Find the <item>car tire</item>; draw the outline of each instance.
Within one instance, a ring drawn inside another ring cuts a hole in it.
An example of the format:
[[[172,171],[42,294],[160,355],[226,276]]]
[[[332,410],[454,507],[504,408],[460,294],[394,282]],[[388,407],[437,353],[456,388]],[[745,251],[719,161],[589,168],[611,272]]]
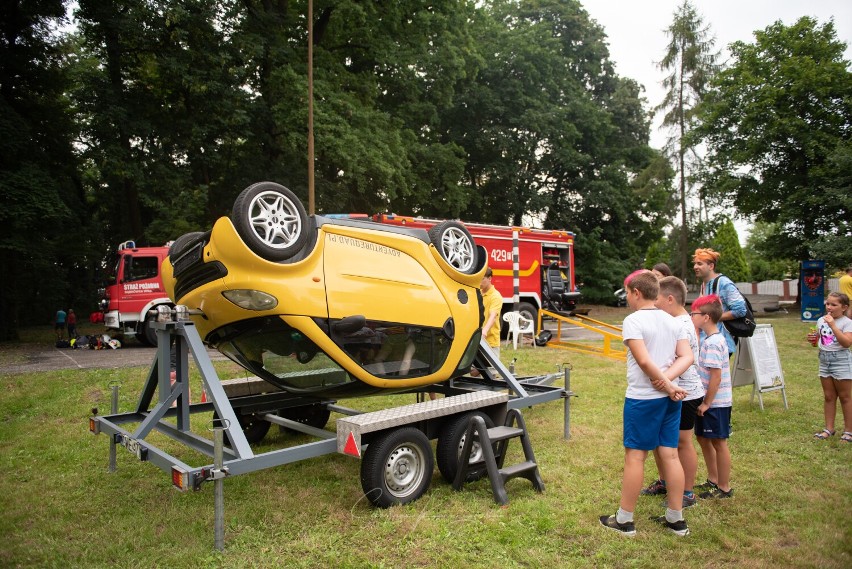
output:
[[[292,420],[314,428],[321,429],[325,427],[330,417],[331,412],[326,406],[319,404],[315,404],[278,410],[278,415],[284,418]],[[283,426],[279,426],[280,432],[288,434],[302,434],[296,431]]]
[[[271,182],[261,182],[244,189],[234,202],[231,218],[238,233],[248,248],[262,258],[269,261],[278,262],[290,259],[302,249],[308,238],[308,216],[301,202],[293,192],[282,185]]]
[[[169,248],[168,256],[172,259],[177,257],[191,245],[195,244],[199,239],[206,234],[203,232],[190,232],[179,237],[173,242]]]
[[[436,248],[443,259],[456,270],[463,274],[474,274],[478,269],[477,256],[478,249],[471,234],[464,225],[459,222],[448,220],[440,223],[431,228],[428,233],[431,242]]]
[[[451,419],[445,424],[438,438],[436,449],[437,466],[443,478],[450,483],[454,482],[459,466],[459,456],[464,445],[467,431],[473,416],[478,416],[483,418],[488,429],[494,427],[494,422],[489,416],[482,412],[471,412]],[[482,479],[487,473],[486,467],[482,465],[476,468],[468,470],[466,482]],[[471,451],[469,463],[474,463],[482,460],[482,451],[478,442],[474,441]]]
[[[434,461],[429,440],[424,433],[412,426],[393,430],[384,436],[372,441],[367,448],[361,466],[361,478],[362,488],[369,501],[376,506],[384,508],[399,504],[409,503],[421,497],[429,487],[434,469]]]

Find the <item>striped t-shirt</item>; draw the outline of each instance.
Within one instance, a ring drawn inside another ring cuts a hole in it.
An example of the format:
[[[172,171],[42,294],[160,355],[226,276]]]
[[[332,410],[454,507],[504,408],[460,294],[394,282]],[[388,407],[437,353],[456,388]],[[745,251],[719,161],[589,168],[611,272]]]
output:
[[[704,338],[701,344],[698,365],[698,369],[705,392],[708,388],[710,379],[710,370],[716,368],[721,369],[721,383],[709,408],[732,407],[732,388],[729,365],[729,354],[726,340],[721,333],[715,333]]]

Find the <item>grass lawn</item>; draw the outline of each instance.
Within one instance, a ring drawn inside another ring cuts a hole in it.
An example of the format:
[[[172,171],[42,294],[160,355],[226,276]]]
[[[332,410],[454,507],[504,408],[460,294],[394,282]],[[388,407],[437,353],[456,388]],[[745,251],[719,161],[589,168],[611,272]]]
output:
[[[182,493],[173,489],[168,475],[118,448],[118,472],[108,474],[108,438],[89,434],[87,420],[93,407],[108,411],[111,381],[121,382],[120,411],[129,411],[134,406],[148,367],[111,370],[58,370],[47,373],[1,375],[0,414],[0,567],[506,567],[852,567],[852,489],[852,445],[837,440],[817,441],[811,436],[822,427],[822,392],[816,375],[817,353],[804,340],[808,327],[793,314],[762,319],[773,324],[791,407],[785,411],[779,392],[765,395],[765,411],[750,403],[751,388],[735,388],[732,448],[734,499],[715,503],[702,502],[685,512],[693,535],[679,539],[646,519],[664,512],[659,498],[641,497],[636,513],[638,535],[632,540],[600,527],[597,517],[617,509],[622,466],[621,411],[625,388],[625,364],[551,348],[518,350],[516,368],[519,376],[550,372],[563,362],[572,364],[571,387],[580,396],[571,401],[571,441],[563,440],[562,404],[555,402],[524,411],[547,490],[539,495],[523,478],[507,483],[510,504],[503,509],[494,503],[487,480],[469,484],[458,494],[435,472],[431,488],[418,502],[385,510],[373,509],[362,495],[358,460],[340,455],[327,456],[225,480],[225,552],[213,549],[213,486],[207,483],[200,492]],[[366,409],[413,402],[413,395],[342,402],[346,406]],[[272,428],[260,451],[300,440]],[[619,323],[626,311],[602,310],[591,316]],[[238,374],[229,363],[216,362],[223,378]],[[203,432],[209,417],[195,416],[192,427]],[[652,458],[646,464],[646,482],[656,477]],[[519,458],[521,446],[515,440],[509,448]],[[503,349],[504,362],[514,355],[511,348]],[[0,352],[2,358],[13,352],[7,344]],[[704,481],[703,463],[697,478]]]

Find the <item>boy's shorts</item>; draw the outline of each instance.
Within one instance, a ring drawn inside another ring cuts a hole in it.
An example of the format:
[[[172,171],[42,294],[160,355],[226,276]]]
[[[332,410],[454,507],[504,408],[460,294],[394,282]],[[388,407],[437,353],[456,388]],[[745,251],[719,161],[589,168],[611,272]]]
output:
[[[730,437],[731,429],[731,407],[708,408],[702,416],[696,416],[695,429],[696,435],[706,438],[715,439],[726,439]]]
[[[852,351],[845,349],[840,351],[826,351],[820,350],[819,355],[819,377],[825,378],[830,377],[839,380],[847,380],[852,379]]]
[[[661,446],[671,448],[678,448],[679,432],[678,428],[681,415],[681,402],[666,397],[661,398],[642,400],[629,398],[625,399],[623,414],[623,438],[625,448],[649,451]]]
[[[703,397],[699,397],[682,402],[680,421],[680,430],[691,430],[694,428],[696,420],[698,408],[703,401]]]

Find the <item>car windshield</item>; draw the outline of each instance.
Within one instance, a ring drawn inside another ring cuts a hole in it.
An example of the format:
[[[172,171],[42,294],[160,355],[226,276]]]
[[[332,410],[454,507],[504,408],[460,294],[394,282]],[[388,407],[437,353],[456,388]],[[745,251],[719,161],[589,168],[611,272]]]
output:
[[[324,390],[344,386],[355,381],[351,376],[296,329],[289,326],[278,317],[245,321],[226,326],[212,334],[208,341],[229,358],[267,381],[293,391]]]

